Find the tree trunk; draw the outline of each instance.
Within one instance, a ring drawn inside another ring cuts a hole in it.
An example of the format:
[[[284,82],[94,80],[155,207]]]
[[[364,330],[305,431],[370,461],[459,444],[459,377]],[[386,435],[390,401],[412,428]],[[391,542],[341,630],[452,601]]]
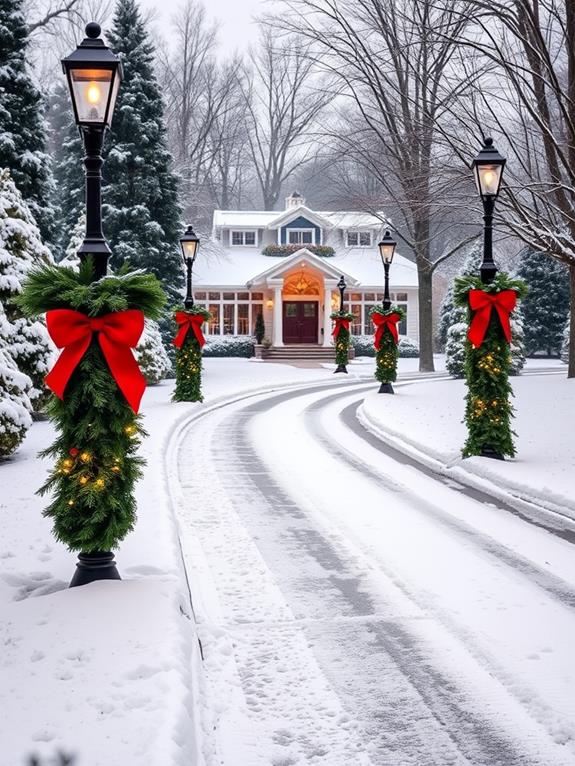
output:
[[[432,283],[433,273],[426,267],[418,266],[419,294],[419,343],[420,347],[419,368],[420,372],[434,372],[433,345],[432,297]]]
[[[570,330],[569,345],[568,368],[568,378],[575,378],[575,262],[571,261],[569,266],[570,280],[570,288],[571,292],[570,301]]]

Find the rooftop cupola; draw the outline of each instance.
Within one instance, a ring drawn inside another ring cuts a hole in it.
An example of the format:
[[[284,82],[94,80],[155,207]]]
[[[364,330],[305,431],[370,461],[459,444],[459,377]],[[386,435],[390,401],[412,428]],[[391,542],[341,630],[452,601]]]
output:
[[[286,210],[293,209],[291,208],[296,208],[301,205],[305,205],[305,199],[298,191],[294,191],[291,195],[286,198]]]

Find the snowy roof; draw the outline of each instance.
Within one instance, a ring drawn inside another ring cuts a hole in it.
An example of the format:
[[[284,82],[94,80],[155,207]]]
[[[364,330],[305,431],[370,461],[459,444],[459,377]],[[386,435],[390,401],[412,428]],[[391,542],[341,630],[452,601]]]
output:
[[[240,228],[244,227],[265,228],[274,228],[285,219],[308,213],[316,218],[322,219],[332,227],[344,229],[353,228],[380,228],[385,225],[386,217],[382,214],[378,215],[357,211],[312,211],[304,205],[284,211],[249,211],[215,210],[213,221],[214,228]]]
[[[199,286],[243,287],[260,275],[264,275],[275,266],[280,266],[287,261],[286,257],[274,257],[262,255],[260,248],[242,248],[239,252],[226,250],[218,243],[212,241],[202,249],[194,267],[194,285]],[[360,287],[380,288],[383,282],[383,270],[379,254],[375,248],[351,248],[339,250],[334,257],[308,259],[314,267],[319,262],[325,263],[327,270],[341,272],[352,277]],[[392,289],[417,287],[418,283],[416,265],[396,252],[390,274]]]

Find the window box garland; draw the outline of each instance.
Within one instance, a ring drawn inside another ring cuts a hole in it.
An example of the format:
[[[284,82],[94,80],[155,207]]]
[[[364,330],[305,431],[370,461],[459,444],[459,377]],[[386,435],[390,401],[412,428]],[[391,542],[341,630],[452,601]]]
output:
[[[331,314],[330,318],[334,323],[333,336],[335,344],[335,361],[338,367],[347,365],[349,358],[349,351],[351,346],[350,323],[354,321],[354,315],[348,312],[337,311]]]
[[[55,458],[55,464],[38,494],[51,493],[51,502],[43,514],[53,520],[55,537],[70,549],[87,554],[114,550],[134,526],[136,515],[134,488],[144,462],[136,453],[144,432],[137,411],[146,384],[132,353],[144,326],[144,317],[159,319],[166,296],[154,275],[124,269],[114,276],[107,276],[93,282],[91,259],[87,259],[78,272],[62,266],[43,266],[29,273],[19,304],[29,317],[47,312],[47,326],[62,354],[45,380],[57,395],[50,398],[47,411],[57,430],[56,441],[41,454]]]
[[[276,244],[272,244],[262,248],[262,254],[266,256],[277,257],[283,257],[288,256],[303,249],[306,249],[318,256],[323,257],[331,257],[335,255],[335,250],[330,246],[324,245],[302,244],[286,244],[282,245]]]
[[[499,272],[490,284],[485,284],[477,276],[466,276],[455,279],[454,294],[454,303],[467,309],[469,326],[465,347],[465,374],[468,391],[466,397],[465,421],[468,429],[468,436],[462,451],[464,457],[486,455],[495,457],[514,456],[515,452],[511,422],[513,415],[511,400],[513,393],[509,380],[511,361],[510,345],[511,339],[510,318],[518,300],[524,298],[527,292],[526,283]]]
[[[201,329],[203,323],[210,320],[211,316],[210,312],[201,306],[194,306],[190,309],[181,309],[176,311],[175,319],[179,329],[173,342],[176,347],[176,383],[172,401],[178,401],[199,402],[203,401],[201,385],[202,365],[202,349],[206,342]]]

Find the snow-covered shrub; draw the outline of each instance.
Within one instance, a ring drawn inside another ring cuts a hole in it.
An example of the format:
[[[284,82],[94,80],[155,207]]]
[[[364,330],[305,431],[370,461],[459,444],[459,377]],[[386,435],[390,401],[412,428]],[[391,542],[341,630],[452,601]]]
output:
[[[20,372],[10,355],[2,348],[0,348],[0,457],[8,456],[19,446],[32,423],[31,413],[32,407],[28,394],[32,389],[32,381],[27,376]]]
[[[52,262],[51,253],[42,243],[39,230],[31,213],[7,170],[1,170],[0,175],[0,300],[5,314],[0,337],[0,345],[11,357],[19,369],[31,378],[34,387],[29,393],[34,409],[42,409],[49,395],[44,383],[44,378],[49,368],[54,349],[42,321],[25,319],[16,301],[22,290],[22,284],[31,268],[40,264]]]
[[[59,265],[71,268],[75,271],[79,271],[80,263],[80,259],[78,255],[78,251],[84,240],[86,223],[86,218],[83,213],[78,219],[76,224],[71,234],[69,242],[66,248],[64,256],[59,263]]]
[[[525,338],[522,308],[518,307],[513,313],[510,321],[512,334],[511,353],[511,362],[510,375],[519,375],[526,363]]]
[[[465,343],[468,326],[465,322],[459,322],[450,326],[447,332],[447,339],[445,347],[446,359],[446,368],[453,377],[460,378],[464,377],[465,355]]]
[[[400,358],[415,358],[419,357],[420,352],[418,343],[414,340],[408,337],[404,337],[399,339],[398,349]]]
[[[169,358],[163,344],[161,334],[157,322],[147,319],[145,322],[145,328],[135,352],[136,358],[148,385],[155,385],[165,378],[172,366]]]
[[[253,356],[254,352],[254,338],[250,336],[219,336],[214,338],[208,336],[205,346],[203,348],[203,357],[240,357],[249,358]]]
[[[561,361],[568,365],[569,359],[570,330],[570,315],[568,315],[567,320],[564,327],[562,336],[561,355]]]
[[[372,357],[376,357],[376,351],[374,345],[374,335],[356,335],[351,337],[351,342],[355,352],[355,357],[365,356]],[[398,349],[400,358],[412,358],[419,357],[419,344],[414,340],[407,337],[401,337],[399,341]]]

